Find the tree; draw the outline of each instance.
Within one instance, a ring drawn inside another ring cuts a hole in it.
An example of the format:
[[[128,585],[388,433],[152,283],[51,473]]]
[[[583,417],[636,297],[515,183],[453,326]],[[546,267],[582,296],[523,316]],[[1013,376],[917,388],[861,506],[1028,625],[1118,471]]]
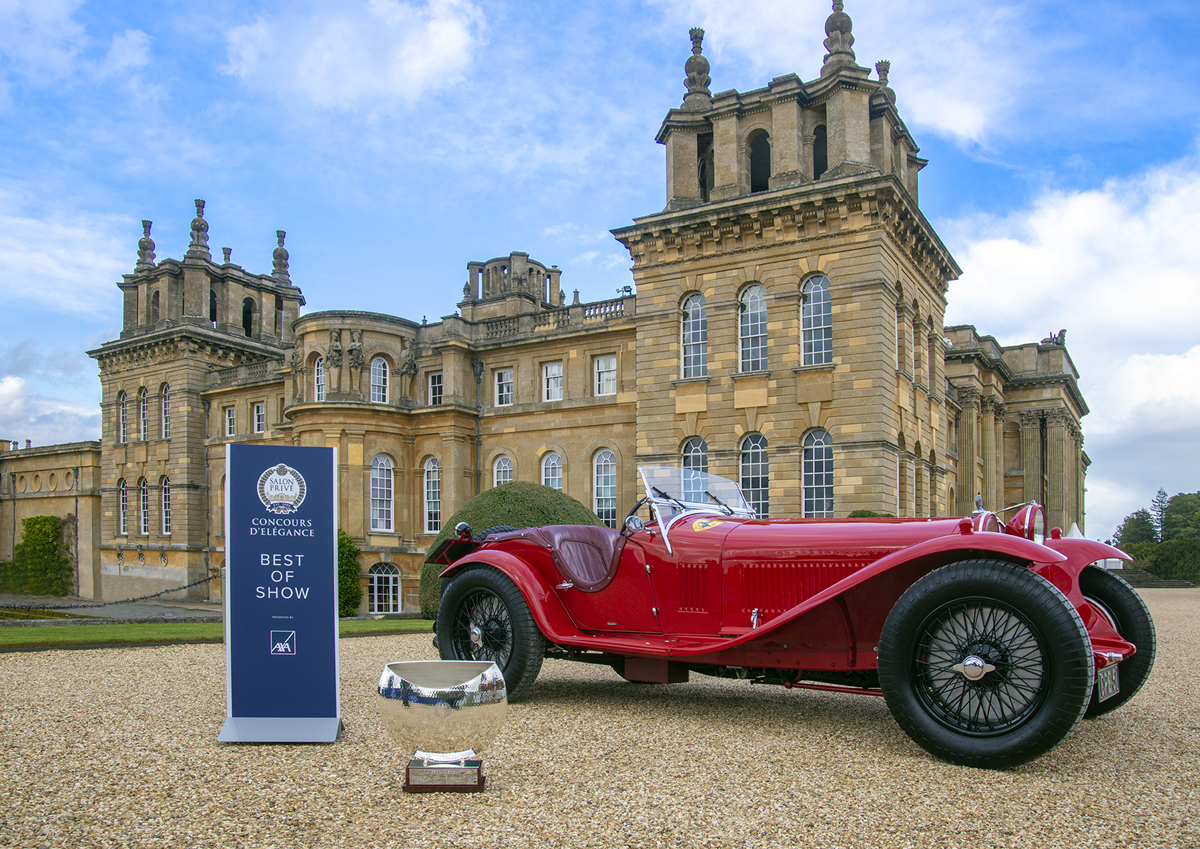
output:
[[[361,568],[358,561],[359,550],[350,536],[339,528],[338,535],[338,607],[339,617],[354,616],[362,599]]]
[[[1117,530],[1114,538],[1117,546],[1123,548],[1132,544],[1148,542],[1157,542],[1158,537],[1151,514],[1147,509],[1139,509],[1126,517]]]
[[[1160,487],[1152,503],[1150,512],[1157,532],[1157,541],[1161,542],[1165,539],[1163,535],[1164,529],[1165,521],[1169,503],[1169,499],[1165,490]]]
[[[1162,537],[1163,541],[1200,537],[1200,492],[1195,493],[1179,493],[1171,498],[1165,512]]]

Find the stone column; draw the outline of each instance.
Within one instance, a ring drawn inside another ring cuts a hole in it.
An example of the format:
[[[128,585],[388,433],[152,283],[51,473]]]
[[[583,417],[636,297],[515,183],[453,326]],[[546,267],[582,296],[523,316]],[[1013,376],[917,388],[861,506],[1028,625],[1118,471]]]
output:
[[[1004,446],[1004,426],[1007,407],[1003,402],[997,400],[994,404],[994,425],[993,436],[995,448],[994,479],[995,488],[993,493],[995,509],[999,510],[1007,506],[1006,501],[1005,473],[1006,465]]]
[[[1069,529],[1070,524],[1068,520],[1065,488],[1070,485],[1067,464],[1070,452],[1069,435],[1070,415],[1064,410],[1059,409],[1047,411],[1047,466],[1046,470],[1047,486],[1047,517],[1050,527],[1061,527],[1064,532]]]
[[[981,399],[981,416],[983,472],[983,483],[982,492],[985,510],[999,510],[1003,505],[996,500],[997,489],[995,411],[997,398],[989,394]]]
[[[980,395],[978,389],[968,388],[959,390],[959,400],[962,407],[961,421],[958,432],[958,451],[959,459],[958,474],[957,503],[954,507],[956,515],[968,515],[975,509],[976,479],[976,470],[978,453],[977,436]]]
[[[1023,478],[1023,501],[1036,501],[1043,504],[1045,498],[1042,483],[1042,461],[1041,416],[1037,411],[1020,411],[1021,437],[1021,455]]]

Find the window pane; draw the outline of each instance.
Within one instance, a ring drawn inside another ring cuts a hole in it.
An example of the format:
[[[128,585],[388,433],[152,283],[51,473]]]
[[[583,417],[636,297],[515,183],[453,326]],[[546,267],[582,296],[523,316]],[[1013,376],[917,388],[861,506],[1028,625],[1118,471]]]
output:
[[[543,364],[543,401],[557,401],[563,399],[562,373],[563,366],[561,362]]]
[[[162,515],[162,533],[168,536],[171,532],[171,512],[170,489],[169,478],[163,477],[161,485]]]
[[[684,471],[683,490],[686,501],[699,502],[705,500],[703,493],[704,485],[698,473],[708,473],[707,444],[703,439],[695,437],[685,443],[683,451],[683,467]]]
[[[803,516],[814,518],[831,518],[833,514],[833,454],[830,434],[823,430],[810,432],[804,439],[803,480]]]
[[[443,377],[441,373],[433,373],[429,375],[429,405],[441,405],[443,402]]]
[[[162,391],[161,402],[161,436],[164,440],[170,438],[170,391],[169,386],[164,386]]]
[[[494,462],[494,473],[493,486],[499,486],[512,482],[513,478],[513,464],[511,459],[506,456],[502,456]]]
[[[740,371],[747,372],[767,369],[766,351],[767,347],[767,316],[764,286],[756,285],[750,287],[743,293],[740,304],[740,330],[741,350]]]
[[[683,363],[682,378],[690,378],[707,376],[707,321],[704,297],[700,294],[693,294],[686,299],[683,306],[682,329],[682,357]]]
[[[495,372],[495,406],[505,406],[513,404],[513,369],[500,369]]]
[[[803,290],[804,297],[802,311],[803,365],[816,365],[832,363],[832,321],[831,298],[828,288],[829,282],[825,276],[818,276],[809,279],[805,284]]]
[[[440,493],[440,470],[438,462],[435,458],[429,458],[425,464],[425,532],[430,533],[437,533],[441,528]]]
[[[767,440],[760,434],[750,434],[742,442],[740,465],[740,483],[745,497],[759,518],[766,518],[769,514],[769,469],[767,453]]]
[[[378,356],[371,361],[371,402],[376,403],[388,403],[388,365],[386,360]]]
[[[562,491],[562,463],[561,458],[557,453],[551,452],[544,457],[542,463],[542,481],[543,485]]]
[[[325,379],[324,358],[317,358],[314,364],[314,400],[322,403],[325,399]]]
[[[616,394],[616,355],[606,355],[595,358],[595,394],[599,396]]]
[[[594,464],[594,511],[601,520],[609,527],[616,528],[616,470],[615,455],[610,450],[602,450],[595,455]]]
[[[370,481],[371,519],[371,529],[375,531],[389,532],[393,531],[393,465],[391,459],[384,455],[378,455],[372,462]]]

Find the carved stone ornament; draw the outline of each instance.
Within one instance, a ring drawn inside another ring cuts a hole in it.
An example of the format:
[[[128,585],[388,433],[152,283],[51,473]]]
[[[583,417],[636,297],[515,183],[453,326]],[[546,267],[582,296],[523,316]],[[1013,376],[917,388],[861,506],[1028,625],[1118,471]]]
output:
[[[342,363],[341,330],[332,330],[330,333],[330,342],[328,350],[326,354],[326,360],[329,366],[333,368],[339,368]]]
[[[405,344],[405,346],[399,370],[402,375],[412,375],[416,373],[417,369],[415,361],[415,356],[412,343]]]
[[[875,67],[879,77],[880,88],[879,93],[892,103],[896,103],[896,96],[894,90],[889,87],[888,80],[891,64],[889,60],[881,60],[875,63]]]
[[[855,66],[856,59],[852,46],[855,40],[852,34],[852,21],[849,15],[844,12],[842,0],[833,0],[832,13],[827,19],[825,25],[826,38],[823,43],[828,52],[824,59],[824,63],[821,72],[822,77],[830,75],[843,66]]]
[[[697,111],[711,108],[711,92],[708,87],[711,81],[709,60],[701,54],[704,30],[700,28],[693,28],[689,31],[692,42],[692,54],[685,63],[687,93],[684,99],[684,109]]]
[[[286,234],[285,230],[277,230],[277,246],[273,252],[273,277],[285,281],[290,281],[289,268],[289,254],[284,246],[284,242]]]
[[[191,239],[187,254],[211,259],[208,244],[208,223],[203,217],[205,205],[205,201],[201,199],[195,199],[196,216],[191,223]]]
[[[150,235],[152,223],[150,220],[142,220],[143,234],[138,243],[138,258],[135,267],[135,272],[155,268],[155,244]]]
[[[362,330],[351,330],[351,342],[347,350],[350,367],[353,369],[362,369],[365,363],[365,357],[364,350],[361,339],[362,335]]]
[[[224,264],[231,264],[231,248],[227,247],[222,247],[223,261]]]

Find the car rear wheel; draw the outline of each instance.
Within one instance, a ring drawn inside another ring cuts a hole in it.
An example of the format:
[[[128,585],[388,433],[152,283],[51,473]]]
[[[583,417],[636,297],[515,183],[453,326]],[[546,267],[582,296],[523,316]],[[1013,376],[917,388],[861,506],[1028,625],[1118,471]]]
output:
[[[545,649],[545,640],[533,619],[526,601],[511,580],[494,568],[483,566],[469,568],[451,578],[441,599],[436,624],[439,651],[442,659],[492,661],[500,668],[505,680],[508,700],[516,701],[526,694],[540,671]]]
[[[879,682],[894,718],[912,739],[932,754],[953,763],[986,768],[1007,768],[1030,761],[1054,747],[1080,722],[1091,697],[1094,672],[1091,644],[1078,612],[1058,589],[1031,570],[1002,561],[972,560],[949,564],[926,575],[911,586],[895,605],[884,624],[879,647]]]
[[[1121,577],[1097,566],[1087,566],[1080,575],[1080,587],[1085,599],[1102,613],[1121,637],[1138,648],[1135,654],[1118,665],[1120,692],[1101,703],[1098,693],[1094,693],[1085,715],[1088,719],[1100,716],[1122,706],[1136,695],[1147,679],[1153,666],[1156,653],[1156,630],[1149,611],[1140,595]]]

